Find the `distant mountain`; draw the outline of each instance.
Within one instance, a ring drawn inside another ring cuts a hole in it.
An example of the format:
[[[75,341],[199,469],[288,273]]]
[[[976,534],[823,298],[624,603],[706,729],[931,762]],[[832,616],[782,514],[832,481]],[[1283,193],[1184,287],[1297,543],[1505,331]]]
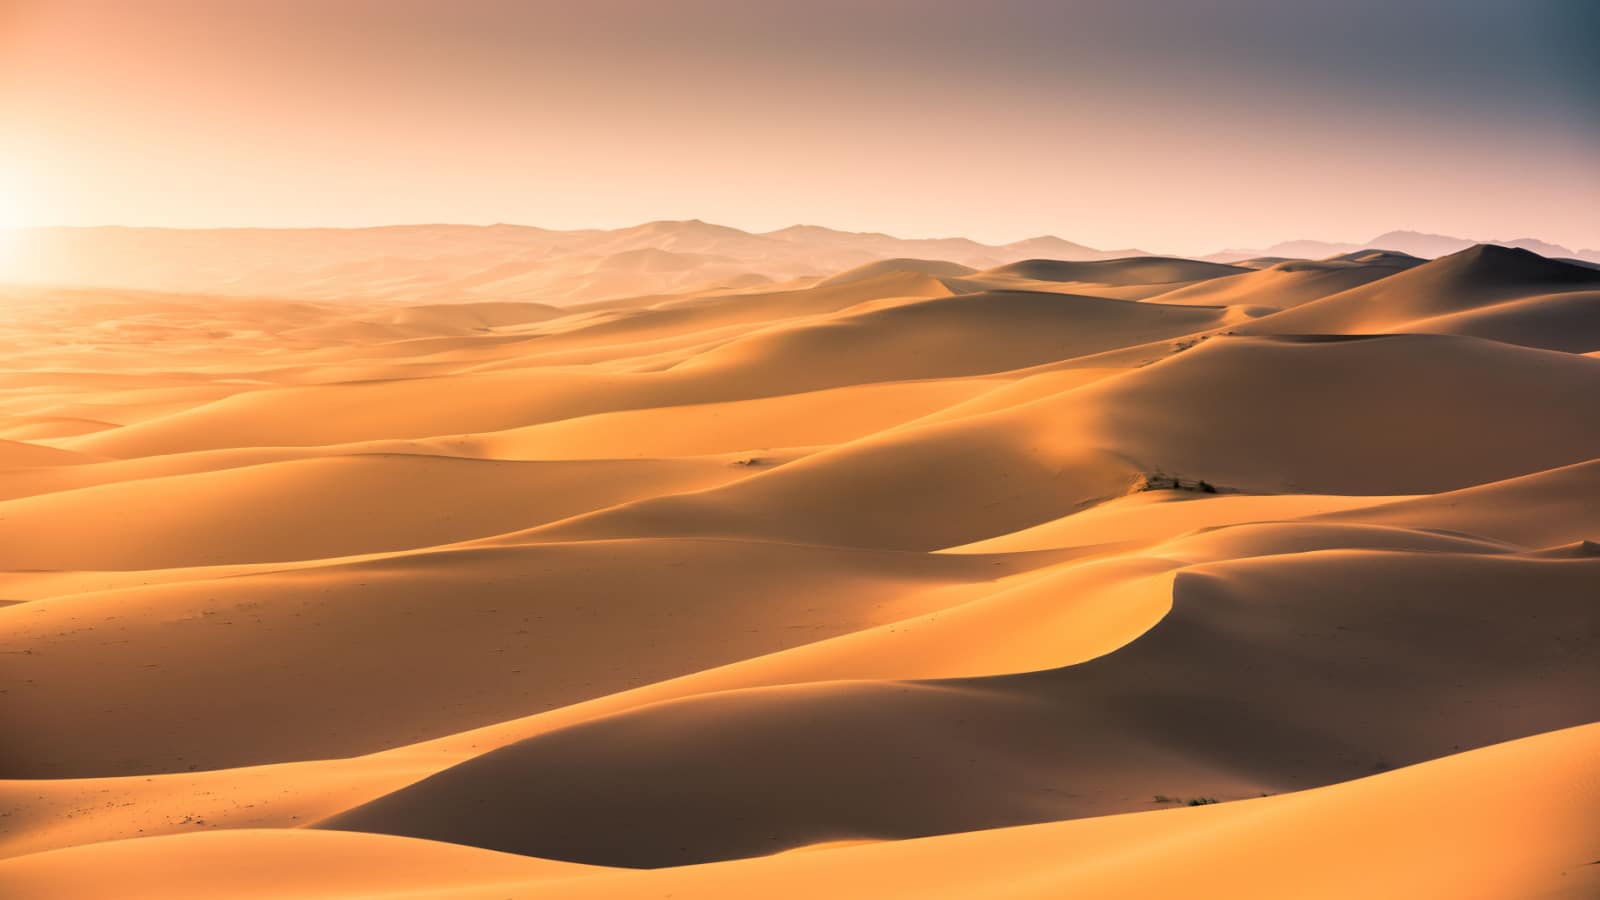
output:
[[[1398,251],[1412,256],[1429,259],[1453,254],[1480,244],[1488,244],[1525,249],[1550,258],[1565,258],[1600,263],[1600,250],[1574,250],[1533,238],[1521,238],[1510,240],[1473,240],[1451,236],[1403,230],[1397,230],[1381,234],[1364,243],[1343,243],[1312,240],[1299,240],[1280,243],[1264,249],[1229,249],[1203,258],[1211,261],[1233,262],[1260,257],[1279,257],[1309,259],[1321,259],[1367,249]]]
[[[1152,255],[1146,251],[1132,248],[1111,251],[1099,250],[1053,236],[1040,236],[1003,245],[1002,249],[1019,254],[1019,259],[1051,259],[1069,261],[1087,261],[1147,256]]]
[[[1137,249],[1103,250],[1049,235],[994,246],[963,237],[908,239],[875,232],[853,232],[802,224],[760,234],[693,219],[655,221],[621,229],[556,230],[508,224],[485,226],[431,224],[345,229],[184,229],[108,227],[30,229],[22,232],[16,261],[0,274],[0,281],[322,301],[356,299],[418,304],[524,300],[563,306],[620,297],[748,287],[828,277],[887,260],[900,259],[986,271],[1028,260],[1077,264],[1152,255]],[[1429,259],[1466,249],[1476,242],[1447,236],[1395,230],[1362,244],[1292,241],[1261,250],[1231,250],[1204,258],[1210,262],[1240,262],[1255,269],[1288,259],[1322,259],[1380,249]],[[1600,264],[1600,251],[1577,251],[1532,239],[1498,242],[1553,258]]]
[[[665,220],[619,229],[562,231],[516,225],[473,226],[436,224],[348,229],[175,229],[118,227],[34,229],[23,233],[24,251],[4,280],[194,293],[271,296],[309,300],[382,299],[411,303],[516,300],[566,304],[610,298],[822,277],[891,258],[934,260],[972,269],[985,269],[1033,257],[1085,262],[1142,254],[1138,250],[1104,251],[1048,235],[1004,245],[989,245],[965,238],[913,239],[800,225],[761,234],[697,220]]]

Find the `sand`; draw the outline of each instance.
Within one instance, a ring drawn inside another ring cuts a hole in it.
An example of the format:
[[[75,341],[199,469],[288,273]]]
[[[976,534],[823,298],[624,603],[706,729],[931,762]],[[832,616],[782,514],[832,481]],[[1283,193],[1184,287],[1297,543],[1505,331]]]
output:
[[[793,228],[758,236],[695,221],[609,232],[427,226],[335,232],[61,232],[54,240],[93,261],[91,287],[28,283],[0,290],[0,725],[0,895],[19,898],[386,897],[1335,897],[1576,899],[1600,892],[1600,415],[1600,272],[1522,251],[1484,245],[1431,261],[1385,252],[1217,263],[1093,250],[1048,237],[1000,247]]]

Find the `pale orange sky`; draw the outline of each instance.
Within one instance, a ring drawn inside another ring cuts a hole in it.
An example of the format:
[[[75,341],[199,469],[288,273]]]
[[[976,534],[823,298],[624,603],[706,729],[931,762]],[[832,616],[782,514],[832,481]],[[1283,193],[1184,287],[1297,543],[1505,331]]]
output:
[[[724,0],[549,2],[380,0],[0,0],[1,224],[284,225],[508,221],[554,227],[615,227],[652,219],[696,217],[760,231],[803,222],[913,236],[962,235],[999,242],[1047,232],[1094,245],[1196,253],[1304,237],[1359,241],[1394,227],[1482,239],[1534,236],[1576,248],[1600,246],[1600,116],[1585,77],[1596,74],[1582,37],[1597,19],[1581,2],[1217,3],[900,0],[767,3]]]

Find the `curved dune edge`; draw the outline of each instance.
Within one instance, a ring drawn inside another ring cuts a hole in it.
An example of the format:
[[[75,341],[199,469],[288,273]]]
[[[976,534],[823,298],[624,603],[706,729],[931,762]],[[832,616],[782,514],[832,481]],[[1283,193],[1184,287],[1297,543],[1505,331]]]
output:
[[[323,827],[401,834],[596,864],[656,867],[756,855],[828,840],[915,837],[933,833],[1131,811],[1160,793],[1230,799],[1315,786],[1591,719],[1600,697],[1588,659],[1597,623],[1592,601],[1600,560],[1546,560],[1504,555],[1476,550],[1332,550],[1231,560],[1186,568],[1179,576],[1172,610],[1144,634],[1114,652],[1062,668],[1022,674],[933,681],[842,681],[700,693],[538,733],[459,763],[409,787],[329,819]],[[1538,702],[1507,702],[1539,688]]]
[[[1181,896],[1207,884],[1241,898],[1448,897],[1477,900],[1587,897],[1600,882],[1592,838],[1600,824],[1600,728],[1590,725],[1513,742],[1325,789],[1229,804],[1026,827],[530,887],[529,897],[613,897],[679,893],[703,897],[844,895],[906,898],[927,896],[1027,898]]]
[[[560,897],[564,898],[809,896],[1026,898],[1167,896],[1210,885],[1239,898],[1449,897],[1465,900],[1525,900],[1587,897],[1600,883],[1592,837],[1600,827],[1600,723],[1530,737],[1327,788],[1205,807],[1173,809],[895,842],[829,848],[700,866],[633,872],[582,867],[424,841],[334,832],[237,831],[95,844],[0,861],[0,888],[17,900],[123,898],[295,897],[337,900],[360,897]]]
[[[106,842],[0,861],[0,893],[9,898],[157,898],[161,897],[318,898],[361,897],[421,893],[439,895],[516,883],[523,888],[540,878],[563,879],[599,874],[607,870],[479,850],[448,844],[384,836],[283,829],[240,829]]]

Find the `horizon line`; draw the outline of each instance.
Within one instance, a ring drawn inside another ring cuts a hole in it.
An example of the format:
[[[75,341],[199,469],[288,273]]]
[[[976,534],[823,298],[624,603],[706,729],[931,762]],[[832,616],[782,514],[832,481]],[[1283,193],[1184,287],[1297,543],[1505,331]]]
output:
[[[0,225],[0,231],[18,232],[110,230],[114,229],[179,232],[252,231],[366,231],[406,228],[513,228],[562,233],[624,231],[658,224],[699,225],[733,230],[752,236],[763,237],[798,228],[815,228],[842,234],[883,237],[903,241],[967,241],[984,246],[999,248],[1035,240],[1054,239],[1103,252],[1127,250],[1148,256],[1185,256],[1189,254],[1172,251],[1149,251],[1135,246],[1104,247],[1051,232],[1030,235],[1010,241],[993,242],[965,235],[909,236],[878,230],[859,230],[801,222],[766,230],[758,230],[693,217],[689,218],[658,218],[612,227],[595,226],[555,227],[519,222],[410,221],[354,225],[259,225],[237,224],[199,225],[161,225],[117,223]],[[1529,235],[1510,238],[1477,238],[1410,228],[1391,228],[1365,240],[1344,240],[1314,237],[1295,237],[1276,240],[1266,247],[1246,247],[1237,243],[1218,246],[1203,252],[1211,254],[1269,249],[1280,244],[1303,242],[1369,245],[1378,238],[1400,233],[1467,241],[1475,245],[1507,245],[1522,241],[1539,241],[1577,254],[1598,253],[1600,249],[1570,246],[1551,239]]]

